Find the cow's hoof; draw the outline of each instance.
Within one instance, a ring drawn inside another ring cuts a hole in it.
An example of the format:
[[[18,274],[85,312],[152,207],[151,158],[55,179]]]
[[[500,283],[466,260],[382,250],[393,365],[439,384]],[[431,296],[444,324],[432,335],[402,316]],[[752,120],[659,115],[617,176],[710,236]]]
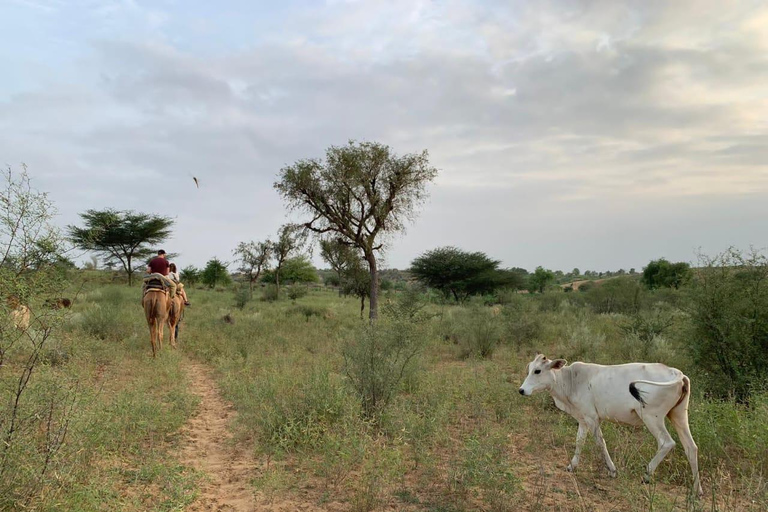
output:
[[[609,470],[609,476],[612,478],[616,478],[617,476],[617,471],[615,470]]]
[[[643,476],[643,482],[646,484],[650,484],[651,480],[650,474],[646,473]]]
[[[568,471],[569,473],[574,471],[574,469],[572,465],[573,464],[569,464],[566,469],[567,473]]]

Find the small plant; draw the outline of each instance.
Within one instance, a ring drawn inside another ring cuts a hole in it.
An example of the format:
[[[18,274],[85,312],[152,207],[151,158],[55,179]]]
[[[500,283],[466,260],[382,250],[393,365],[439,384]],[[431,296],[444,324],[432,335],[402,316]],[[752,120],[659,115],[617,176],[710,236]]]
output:
[[[273,302],[277,301],[279,296],[278,293],[278,289],[276,285],[272,284],[268,284],[264,289],[262,295],[261,300],[267,302]]]
[[[305,296],[308,294],[308,288],[305,286],[294,284],[286,288],[286,292],[288,296],[292,301],[296,301],[296,300]]]
[[[491,358],[502,338],[502,322],[499,316],[494,314],[490,308],[475,306],[466,311],[460,318],[460,324],[458,328],[458,334],[462,350],[461,357],[472,357]]]
[[[236,289],[235,294],[235,306],[239,309],[244,309],[247,304],[251,300],[252,296],[251,290],[245,286],[241,286]]]

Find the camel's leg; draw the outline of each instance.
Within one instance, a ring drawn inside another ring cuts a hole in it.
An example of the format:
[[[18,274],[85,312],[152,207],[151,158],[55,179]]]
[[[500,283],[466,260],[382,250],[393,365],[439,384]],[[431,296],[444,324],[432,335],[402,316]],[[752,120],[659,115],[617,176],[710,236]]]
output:
[[[156,335],[155,322],[153,316],[154,308],[154,304],[151,298],[144,297],[144,305],[145,315],[149,330],[150,334],[150,340],[152,352],[152,356],[155,357],[156,355]]]

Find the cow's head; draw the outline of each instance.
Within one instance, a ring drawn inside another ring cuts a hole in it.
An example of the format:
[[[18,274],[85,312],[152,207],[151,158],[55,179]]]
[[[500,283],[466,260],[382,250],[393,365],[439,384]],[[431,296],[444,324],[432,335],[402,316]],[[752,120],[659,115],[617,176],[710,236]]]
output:
[[[519,393],[524,396],[529,396],[535,392],[543,390],[550,389],[553,382],[553,372],[558,370],[567,364],[567,360],[561,359],[551,360],[542,354],[538,354],[533,361],[528,364],[527,369],[528,374],[525,380],[519,389]]]

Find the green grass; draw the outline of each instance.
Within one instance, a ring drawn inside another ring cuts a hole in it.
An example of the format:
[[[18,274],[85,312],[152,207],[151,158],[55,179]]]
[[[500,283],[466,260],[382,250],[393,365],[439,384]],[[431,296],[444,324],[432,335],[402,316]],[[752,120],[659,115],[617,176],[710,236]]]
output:
[[[187,289],[193,306],[186,311],[177,353],[165,348],[158,360],[151,360],[148,334],[136,289],[104,284],[85,289],[47,353],[35,385],[36,400],[42,405],[56,382],[59,394],[76,388],[76,401],[67,443],[57,456],[56,471],[64,480],[47,482],[43,490],[27,486],[29,508],[41,510],[180,510],[195,497],[199,475],[178,464],[178,432],[197,404],[186,388],[182,354],[210,365],[224,395],[236,408],[235,441],[247,444],[263,469],[253,475],[252,485],[268,503],[290,498],[347,510],[595,510],[765,510],[768,499],[768,394],[758,395],[750,409],[705,397],[706,377],[698,374],[686,353],[686,317],[675,309],[668,313],[674,324],[643,338],[642,355],[678,367],[692,378],[691,427],[700,450],[700,463],[707,500],[694,506],[686,497],[690,473],[680,445],[659,467],[654,486],[639,483],[645,466],[655,451],[655,442],[647,430],[604,424],[606,442],[620,473],[616,480],[609,479],[592,440],[587,441],[578,473],[571,475],[564,471],[575,445],[576,421],[555,408],[549,395],[521,398],[517,393],[526,365],[538,351],[550,356],[610,364],[635,360],[640,356],[632,317],[620,314],[595,315],[578,297],[512,297],[496,316],[483,306],[427,305],[418,365],[398,383],[394,397],[373,419],[364,413],[362,402],[345,374],[344,346],[360,339],[362,326],[357,299],[340,298],[334,290],[312,289],[298,300],[261,301],[260,290],[241,308],[235,306],[234,290]],[[27,494],[3,494],[2,507],[11,508]],[[35,436],[19,454],[35,452]],[[7,387],[11,372],[2,369],[0,379]],[[397,293],[387,292],[381,301],[397,300]]]

